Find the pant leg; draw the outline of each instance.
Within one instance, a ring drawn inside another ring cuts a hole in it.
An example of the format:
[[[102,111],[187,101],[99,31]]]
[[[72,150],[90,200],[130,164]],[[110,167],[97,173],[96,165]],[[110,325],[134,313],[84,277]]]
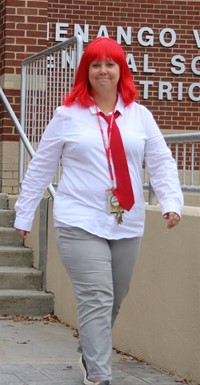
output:
[[[111,322],[113,303],[113,286],[111,264],[111,255],[110,248],[107,241],[78,228],[58,228],[56,231],[56,237],[59,251],[65,267],[69,271],[75,290],[77,300],[78,310],[80,341],[88,372],[88,379],[94,381],[111,380],[112,340]]]
[[[112,257],[112,265],[113,281],[114,301],[112,315],[112,326],[113,326],[119,312],[120,306],[124,298],[127,294],[129,289],[130,282],[132,277],[136,261],[139,254],[140,246],[141,242],[141,238],[135,236],[135,238],[115,240],[108,241],[110,246]]]

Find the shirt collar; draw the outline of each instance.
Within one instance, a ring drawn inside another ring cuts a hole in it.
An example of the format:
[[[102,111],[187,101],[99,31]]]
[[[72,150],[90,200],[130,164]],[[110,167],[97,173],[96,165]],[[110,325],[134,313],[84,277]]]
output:
[[[125,107],[124,104],[124,103],[120,94],[118,94],[118,99],[115,107],[115,111],[119,111],[122,116],[124,112]],[[96,107],[97,106],[93,105],[89,107],[91,114],[93,114],[93,115],[97,113],[96,108]]]

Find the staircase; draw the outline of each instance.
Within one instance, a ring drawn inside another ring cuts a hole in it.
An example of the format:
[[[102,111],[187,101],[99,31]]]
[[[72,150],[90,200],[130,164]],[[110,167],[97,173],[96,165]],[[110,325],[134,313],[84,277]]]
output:
[[[23,241],[17,234],[13,226],[15,214],[14,210],[10,210],[8,206],[8,196],[5,194],[0,194],[0,316],[14,316],[18,315],[29,316],[42,316],[53,313],[54,305],[54,298],[52,294],[42,291],[42,273],[37,269],[33,267],[33,250],[24,246]]]

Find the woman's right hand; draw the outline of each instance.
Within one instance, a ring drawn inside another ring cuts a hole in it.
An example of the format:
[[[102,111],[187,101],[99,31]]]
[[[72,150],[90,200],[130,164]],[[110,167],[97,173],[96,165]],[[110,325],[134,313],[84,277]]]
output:
[[[29,231],[18,229],[16,227],[16,231],[18,235],[24,239],[28,238],[26,237],[31,233]]]

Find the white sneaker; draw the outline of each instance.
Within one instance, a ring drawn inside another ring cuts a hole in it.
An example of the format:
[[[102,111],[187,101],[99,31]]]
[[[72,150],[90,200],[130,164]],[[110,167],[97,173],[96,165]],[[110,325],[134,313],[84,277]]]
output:
[[[81,356],[79,360],[79,365],[82,371],[84,376],[84,380],[83,381],[85,385],[92,385],[95,383],[90,381],[87,378],[87,369],[85,361],[82,355]]]
[[[83,373],[84,377],[84,385],[94,385],[94,382],[89,381],[87,378],[87,367],[84,359],[82,355],[81,356],[79,360],[79,365]],[[99,384],[100,385],[109,385],[109,381],[104,381]]]

